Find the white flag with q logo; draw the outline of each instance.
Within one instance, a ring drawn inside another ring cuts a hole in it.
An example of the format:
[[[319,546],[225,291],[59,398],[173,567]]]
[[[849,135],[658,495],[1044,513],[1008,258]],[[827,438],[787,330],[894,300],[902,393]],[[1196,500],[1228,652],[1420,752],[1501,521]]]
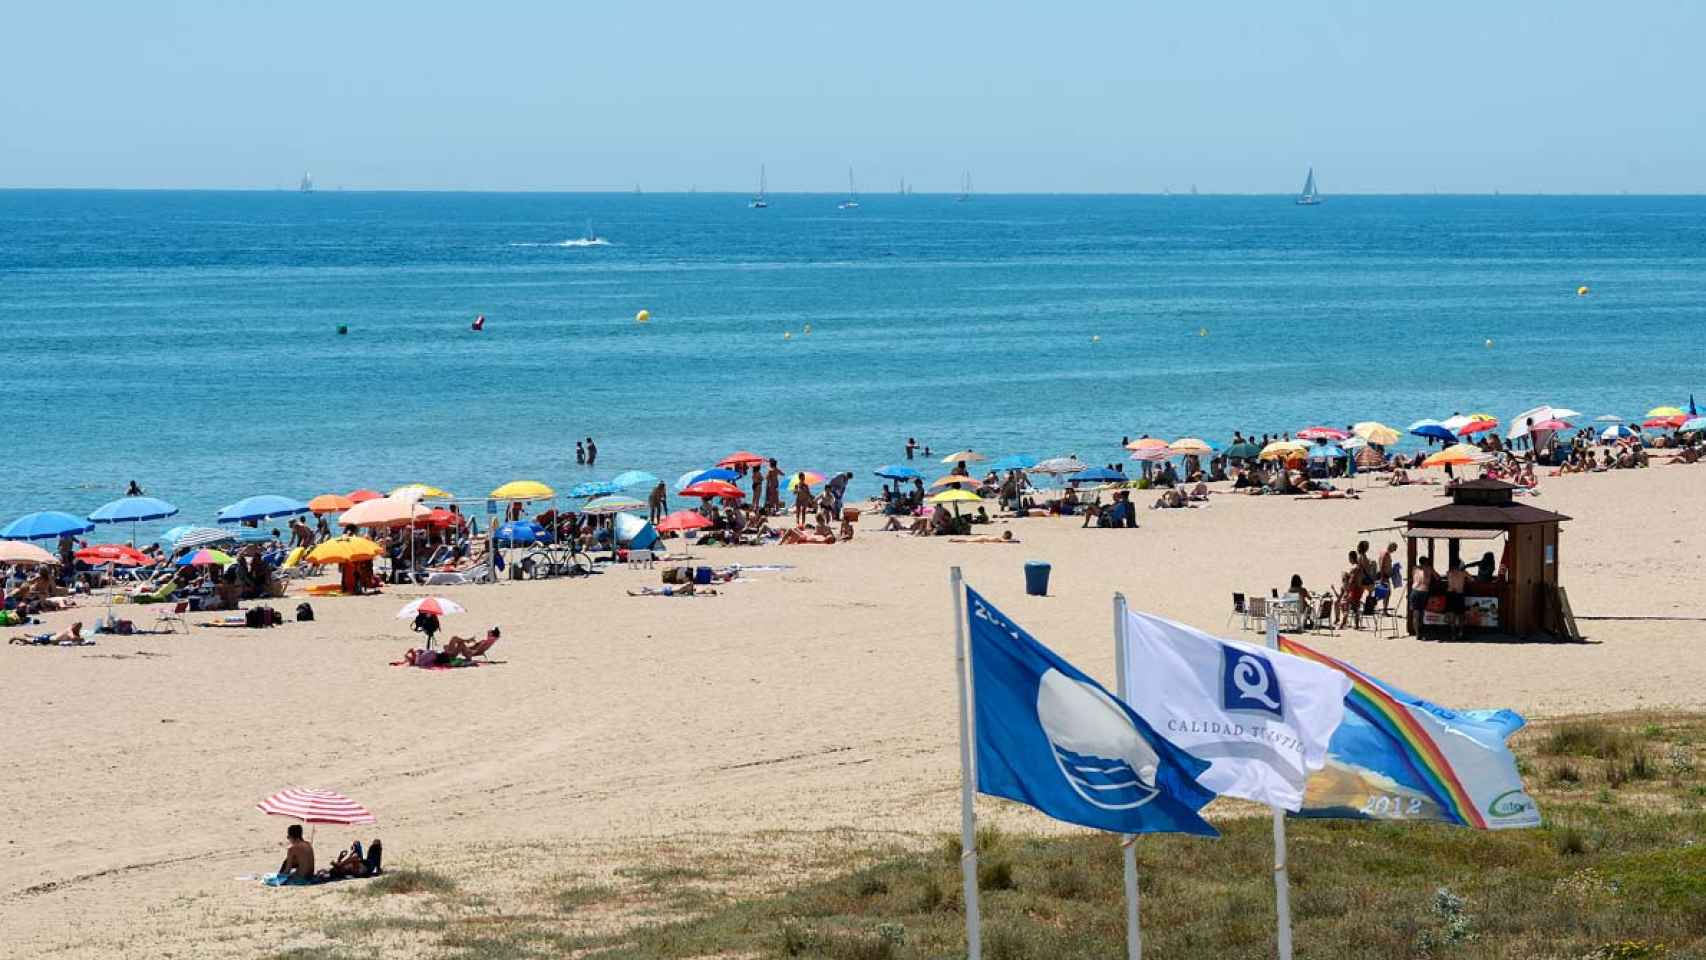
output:
[[[1125,631],[1126,703],[1170,741],[1211,765],[1196,780],[1217,793],[1296,811],[1302,806],[1305,783],[1311,772],[1324,767],[1329,741],[1343,719],[1350,681],[1341,673],[1310,661],[1264,647],[1220,638],[1164,618],[1128,611]]]

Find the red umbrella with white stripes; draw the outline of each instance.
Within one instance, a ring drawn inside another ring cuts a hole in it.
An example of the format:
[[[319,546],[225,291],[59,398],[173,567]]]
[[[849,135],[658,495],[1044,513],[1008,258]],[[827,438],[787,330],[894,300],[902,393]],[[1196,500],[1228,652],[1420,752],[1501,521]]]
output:
[[[280,791],[258,803],[256,808],[269,815],[282,816],[313,824],[328,824],[349,825],[377,823],[376,817],[363,806],[334,791],[292,787]]]

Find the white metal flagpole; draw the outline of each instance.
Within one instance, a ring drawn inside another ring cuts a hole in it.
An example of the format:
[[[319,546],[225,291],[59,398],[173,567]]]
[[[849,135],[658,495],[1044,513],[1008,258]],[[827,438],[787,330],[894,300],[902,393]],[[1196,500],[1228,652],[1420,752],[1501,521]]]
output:
[[[1142,940],[1139,915],[1139,895],[1135,848],[1135,836],[1127,834],[1121,838],[1127,928],[1128,932],[1127,953],[1128,960],[1142,960]],[[1126,601],[1122,593],[1115,593],[1113,602],[1115,623],[1116,667],[1116,691],[1122,702],[1127,696],[1126,657]]]
[[[1277,807],[1273,807],[1274,869],[1277,921],[1277,943],[1279,960],[1292,960],[1292,936],[1286,849],[1285,812]],[[1267,622],[1267,644],[1270,649],[1278,650],[1279,645],[1278,625],[1270,616]]]
[[[969,960],[981,960],[981,927],[978,897],[978,862],[976,844],[974,754],[973,690],[966,633],[966,618],[961,570],[956,566],[951,568],[950,582],[955,630],[956,665],[958,685],[962,818],[962,850],[961,859]]]

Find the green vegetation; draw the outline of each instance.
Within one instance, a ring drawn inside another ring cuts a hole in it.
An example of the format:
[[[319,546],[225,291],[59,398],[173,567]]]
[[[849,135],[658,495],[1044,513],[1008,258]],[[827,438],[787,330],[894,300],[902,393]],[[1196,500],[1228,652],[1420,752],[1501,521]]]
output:
[[[1706,757],[1706,716],[1640,716],[1535,725],[1514,744],[1547,824],[1538,829],[1478,833],[1444,826],[1294,820],[1289,829],[1297,957],[1342,960],[1533,957],[1560,960],[1706,960],[1706,785],[1696,772]],[[808,957],[835,960],[901,960],[965,956],[959,839],[952,837],[849,849],[802,872],[764,854],[681,847],[636,851],[635,863],[593,883],[583,876],[557,876],[519,897],[506,897],[507,911],[444,902],[453,885],[429,873],[396,873],[381,894],[421,893],[404,920],[350,921],[325,927],[326,947],[276,954],[277,958],[385,956],[401,941],[420,955],[462,960],[572,956],[588,960],[652,960],[721,957]],[[1057,836],[1008,834],[985,828],[978,836],[986,956],[993,960],[1060,960],[1124,955],[1119,845],[1114,837],[1086,832]],[[1272,956],[1271,834],[1266,818],[1230,816],[1219,841],[1157,836],[1138,840],[1146,952],[1173,957],[1264,958]],[[477,891],[479,878],[469,876],[460,886]]]

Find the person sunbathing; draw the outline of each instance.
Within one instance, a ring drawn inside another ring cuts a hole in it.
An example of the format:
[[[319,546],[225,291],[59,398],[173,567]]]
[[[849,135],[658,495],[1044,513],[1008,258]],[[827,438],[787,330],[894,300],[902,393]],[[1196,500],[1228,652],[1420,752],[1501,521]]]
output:
[[[811,544],[833,544],[837,542],[836,538],[832,535],[815,533],[802,526],[793,528],[784,532],[780,542],[784,545]]]
[[[1011,530],[1006,530],[998,537],[989,536],[974,538],[951,538],[948,542],[955,543],[1005,544],[1017,544],[1023,542],[1014,538]]]
[[[88,643],[82,635],[82,622],[74,622],[68,629],[55,634],[44,634],[12,638],[9,642],[13,644],[24,645],[55,645],[78,646]]]
[[[928,527],[928,517],[914,517],[909,524],[902,524],[900,516],[891,516],[886,524],[880,529],[884,532],[897,532],[902,531],[917,534]]]
[[[660,588],[642,587],[638,590],[627,590],[628,595],[634,597],[677,597],[710,596],[718,595],[718,591],[714,588],[698,586],[693,583],[687,583],[677,586],[664,586]]]
[[[485,639],[477,641],[471,637],[465,638],[457,636],[450,637],[443,647],[442,656],[451,660],[460,659],[470,660],[485,654],[497,643],[501,635],[499,628],[495,626],[488,631]]]
[[[1152,509],[1161,509],[1182,508],[1187,506],[1186,495],[1177,488],[1164,490],[1152,506]]]

